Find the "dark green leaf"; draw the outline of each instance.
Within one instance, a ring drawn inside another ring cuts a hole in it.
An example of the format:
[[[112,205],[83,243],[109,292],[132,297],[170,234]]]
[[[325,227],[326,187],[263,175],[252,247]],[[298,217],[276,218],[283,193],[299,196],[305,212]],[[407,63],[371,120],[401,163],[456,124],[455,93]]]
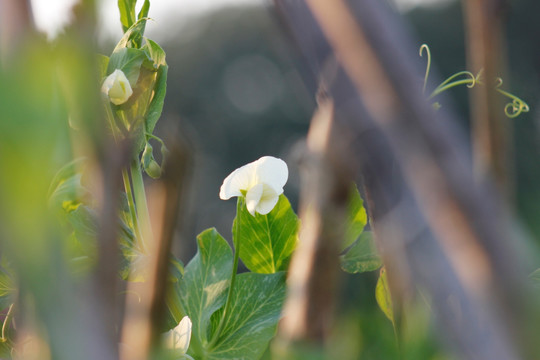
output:
[[[376,298],[377,303],[382,311],[391,322],[394,323],[394,317],[392,301],[390,290],[388,283],[386,272],[385,268],[383,267],[380,272],[380,275],[377,283],[375,292]]]
[[[355,242],[363,231],[364,228],[367,223],[367,214],[363,205],[363,201],[357,188],[356,184],[353,184],[349,193],[349,196],[347,208],[347,220],[345,232],[345,240],[342,249],[345,249]]]
[[[235,244],[241,242],[239,246],[240,252],[240,257],[248,269],[254,272],[261,273],[274,273],[282,270],[286,270],[288,263],[288,259],[295,248],[297,242],[299,226],[299,222],[298,218],[292,209],[287,198],[282,194],[279,198],[278,202],[272,211],[266,215],[261,215],[257,213],[253,216],[249,213],[242,197],[237,201],[242,202],[241,206],[233,225],[233,235]]]
[[[207,359],[243,359],[247,360],[259,359],[267,347],[269,342],[275,334],[277,324],[280,318],[282,308],[285,297],[285,273],[281,272],[273,274],[265,274],[245,273],[237,276],[231,300],[231,307],[225,319],[223,330],[220,337],[213,348],[207,350]],[[214,316],[213,320],[214,329],[222,316]],[[221,311],[215,315],[222,315]]]
[[[226,291],[228,287],[231,275],[233,263],[233,256],[231,248],[215,229],[208,229],[200,234],[197,238],[198,246],[198,252],[186,267],[183,279],[178,290],[180,303],[183,310],[183,315],[188,315],[192,322],[192,335],[190,349],[199,354],[203,353],[203,348],[208,342],[211,315],[224,305],[226,298]]]
[[[343,270],[349,273],[360,273],[375,270],[382,266],[382,261],[378,255],[372,232],[365,232],[360,235],[360,237],[353,245],[345,255],[341,256],[341,266]]]

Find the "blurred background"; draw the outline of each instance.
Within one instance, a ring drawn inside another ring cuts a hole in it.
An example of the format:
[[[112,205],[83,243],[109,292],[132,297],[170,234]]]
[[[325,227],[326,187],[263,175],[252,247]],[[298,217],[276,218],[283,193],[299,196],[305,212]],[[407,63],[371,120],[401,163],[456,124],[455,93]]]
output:
[[[215,227],[229,239],[235,206],[234,201],[224,202],[217,197],[222,180],[233,170],[264,155],[281,156],[289,165],[291,175],[284,191],[296,207],[298,195],[297,153],[305,137],[315,105],[303,82],[299,52],[290,42],[268,1],[198,0],[189,1],[153,0],[147,36],[159,42],[166,52],[169,66],[168,88],[163,115],[157,127],[156,134],[166,139],[171,133],[187,142],[192,150],[193,164],[190,198],[185,205],[188,211],[179,228],[174,247],[185,263],[192,257],[195,250],[195,236],[208,227]],[[532,109],[515,119],[507,119],[513,127],[513,155],[515,198],[515,210],[524,228],[540,244],[540,139],[538,110],[540,61],[540,49],[537,45],[540,29],[537,16],[540,12],[540,2],[533,0],[512,0],[507,11],[506,45],[508,57],[507,74],[503,74],[505,88],[526,101]],[[341,317],[335,335],[336,358],[396,358],[392,326],[376,308],[373,292],[376,276],[344,276]],[[419,46],[424,42],[430,46],[434,66],[441,79],[466,68],[463,16],[460,2],[449,0],[387,0],[389,6],[406,18]],[[52,38],[62,31],[62,26],[69,22],[69,7],[74,1],[32,0],[36,25]],[[407,359],[445,359],[431,342],[430,321],[421,310],[410,309],[418,312],[409,341],[411,348]],[[101,32],[97,35],[101,52],[110,53],[121,34],[116,1],[101,1],[100,14]],[[450,90],[441,105],[454,108],[465,132],[469,132],[468,88],[463,87]],[[426,59],[418,57],[418,61],[423,64]]]

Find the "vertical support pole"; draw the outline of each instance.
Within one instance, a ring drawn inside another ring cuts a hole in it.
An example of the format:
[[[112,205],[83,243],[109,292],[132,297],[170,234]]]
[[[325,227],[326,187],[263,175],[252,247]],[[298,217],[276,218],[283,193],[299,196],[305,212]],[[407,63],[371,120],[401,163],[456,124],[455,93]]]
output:
[[[477,86],[471,90],[471,105],[472,134],[474,167],[477,178],[481,183],[488,178],[493,178],[498,190],[508,198],[512,199],[511,158],[511,131],[510,122],[505,118],[501,98],[495,89],[497,77],[500,77],[505,65],[503,31],[503,26],[506,4],[506,0],[463,0],[463,6],[466,20],[467,46],[467,60],[469,69],[475,74],[482,70],[483,86]]]

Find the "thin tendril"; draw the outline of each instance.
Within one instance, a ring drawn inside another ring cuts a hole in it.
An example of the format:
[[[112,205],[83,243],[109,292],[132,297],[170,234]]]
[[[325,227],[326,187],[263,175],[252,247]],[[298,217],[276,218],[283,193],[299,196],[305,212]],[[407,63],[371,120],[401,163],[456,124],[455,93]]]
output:
[[[419,50],[419,54],[422,58],[424,50],[426,51],[427,57],[427,62],[424,80],[423,89],[423,93],[425,93],[428,78],[431,66],[431,55],[429,47],[427,44],[422,44]]]
[[[444,81],[433,91],[429,97],[430,99],[443,92],[453,87],[460,85],[465,85],[470,88],[474,87],[478,82],[479,74],[475,77],[471,72],[467,71],[461,71],[450,76]],[[451,81],[461,76],[466,76],[466,78],[461,80]]]
[[[501,94],[511,99],[512,101],[506,104],[504,108],[505,115],[510,118],[515,118],[524,112],[529,112],[530,109],[528,104],[524,101],[516,96],[508,92],[501,89],[503,82],[502,78],[498,77],[496,80],[495,90]]]

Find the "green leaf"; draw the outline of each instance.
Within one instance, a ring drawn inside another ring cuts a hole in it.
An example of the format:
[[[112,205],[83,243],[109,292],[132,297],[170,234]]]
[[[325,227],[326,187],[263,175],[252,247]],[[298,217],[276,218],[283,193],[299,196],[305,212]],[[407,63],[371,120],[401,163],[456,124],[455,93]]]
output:
[[[179,286],[184,274],[184,266],[182,262],[171,254],[170,258],[168,278],[168,285],[165,296],[166,308],[165,321],[161,330],[163,332],[169,331],[178,325],[184,314],[182,307],[181,307]]]
[[[0,270],[0,310],[3,310],[15,301],[13,296],[16,290],[15,282],[14,282],[13,278],[7,268],[1,265]]]
[[[197,238],[198,246],[198,252],[186,267],[183,279],[178,290],[180,303],[183,310],[183,315],[188,315],[192,322],[192,335],[190,349],[200,355],[208,342],[211,322],[211,317],[225,302],[233,265],[233,256],[231,248],[228,244],[215,229],[208,229],[200,234]]]
[[[120,20],[124,34],[135,22],[135,7],[137,0],[118,0],[118,6],[120,14]]]
[[[342,249],[345,249],[355,242],[361,234],[367,222],[367,214],[363,205],[363,201],[357,188],[356,184],[353,183],[350,190],[347,208],[347,221],[345,231],[345,240]]]
[[[146,44],[141,48],[147,52],[149,57],[153,60],[154,66],[156,69],[160,67],[159,66],[163,65],[167,65],[165,60],[166,56],[166,55],[163,49],[157,43],[150,39],[146,38],[145,37]]]
[[[266,215],[261,215],[257,213],[253,217],[248,211],[243,197],[239,197],[240,205],[240,209],[234,221],[233,228],[233,236],[235,245],[241,242],[239,247],[240,251],[239,253],[240,257],[248,269],[254,272],[261,273],[274,273],[282,270],[286,270],[289,258],[295,248],[297,242],[299,227],[299,222],[298,218],[292,209],[288,199],[282,194],[279,198],[278,202],[272,211]]]
[[[167,82],[167,78],[168,66],[162,64],[158,69],[156,82],[154,88],[154,95],[150,104],[146,118],[145,123],[146,133],[151,134],[153,133],[155,126],[161,115],[163,107],[166,92]]]
[[[386,270],[383,266],[380,272],[380,275],[376,287],[375,294],[377,303],[382,311],[389,320],[394,324],[394,317],[392,300],[390,290],[387,279]]]
[[[349,250],[345,255],[341,256],[341,266],[343,270],[349,273],[359,273],[377,270],[382,266],[382,262],[377,252],[374,239],[372,232],[365,232],[360,235],[360,237]]]
[[[69,211],[65,214],[65,218],[71,231],[71,235],[68,239],[66,252],[70,260],[70,268],[75,273],[82,274],[86,273],[96,264],[98,252],[96,239],[98,230],[98,215],[89,207],[81,203],[76,209]]]
[[[107,70],[107,74],[111,74],[114,70],[119,69],[123,71],[129,81],[131,86],[134,88],[137,83],[142,65],[145,60],[148,60],[148,56],[146,52],[140,49],[128,48],[122,48],[114,51],[110,58]]]
[[[131,48],[135,48],[139,49],[142,41],[143,35],[145,30],[145,26],[148,18],[143,18],[138,20],[126,30],[124,35],[118,43],[113,51],[113,53],[122,48],[130,47]]]
[[[277,325],[280,318],[286,290],[284,271],[273,274],[266,274],[244,273],[237,276],[231,300],[231,308],[224,320],[224,327],[220,337],[213,347],[207,351],[207,359],[259,359],[267,347],[269,342],[275,334]],[[222,310],[212,318],[215,329],[221,317]],[[194,354],[197,359],[197,354]]]
[[[149,0],[145,0],[141,9],[138,15],[138,20],[140,20],[147,17],[149,12],[150,5],[150,1]]]
[[[50,184],[48,192],[49,199],[53,194],[63,182],[77,174],[78,171],[82,164],[86,159],[84,158],[78,158],[68,163],[58,170]]]

